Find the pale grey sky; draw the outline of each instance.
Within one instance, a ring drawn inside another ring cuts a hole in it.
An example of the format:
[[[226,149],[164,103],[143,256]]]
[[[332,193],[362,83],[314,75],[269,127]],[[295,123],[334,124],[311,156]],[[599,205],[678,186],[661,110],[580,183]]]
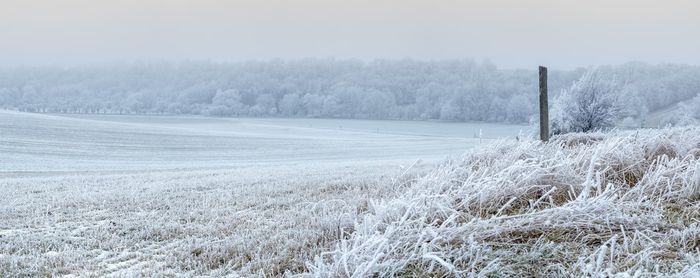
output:
[[[229,0],[0,0],[0,66],[55,64],[60,65],[125,62],[143,60],[195,60],[232,61],[258,59],[322,57],[373,59],[377,58],[394,59],[409,58],[420,59],[487,58],[504,68],[534,68],[538,63],[557,68],[570,68],[595,64],[615,64],[633,60],[655,63],[662,62],[700,64],[700,1],[696,0],[519,0],[424,0]]]

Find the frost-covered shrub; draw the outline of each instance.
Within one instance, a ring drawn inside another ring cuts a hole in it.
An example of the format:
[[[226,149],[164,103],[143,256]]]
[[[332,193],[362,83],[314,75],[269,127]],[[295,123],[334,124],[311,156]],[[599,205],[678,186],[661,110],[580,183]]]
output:
[[[552,133],[559,134],[573,132],[586,132],[598,130],[604,130],[612,128],[622,115],[622,110],[618,103],[617,97],[619,88],[615,80],[607,76],[600,70],[593,69],[588,71],[568,89],[563,91],[554,101],[552,109]]]

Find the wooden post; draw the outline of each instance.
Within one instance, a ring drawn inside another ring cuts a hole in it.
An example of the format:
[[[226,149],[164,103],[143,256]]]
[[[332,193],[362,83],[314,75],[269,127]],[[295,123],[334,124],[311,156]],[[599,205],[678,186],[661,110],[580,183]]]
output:
[[[540,95],[539,99],[540,117],[540,137],[543,142],[549,141],[549,126],[548,103],[547,75],[547,68],[539,65],[539,83]]]

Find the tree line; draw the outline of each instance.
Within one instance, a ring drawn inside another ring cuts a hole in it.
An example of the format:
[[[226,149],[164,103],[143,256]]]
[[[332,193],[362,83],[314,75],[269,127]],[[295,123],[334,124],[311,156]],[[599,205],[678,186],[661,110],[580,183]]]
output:
[[[290,61],[277,60],[233,63],[189,62],[157,62],[63,68],[57,67],[0,68],[0,108],[30,112],[51,113],[166,114],[190,114],[220,116],[285,117],[314,117],[335,118],[476,121],[527,123],[537,111],[538,82],[536,68],[525,70],[499,69],[490,61],[456,60],[439,61],[381,60],[366,62],[357,60],[306,59]],[[625,117],[643,118],[646,113],[697,96],[700,85],[700,67],[687,65],[628,63],[623,65],[599,67],[597,71],[614,80],[617,85],[615,93]],[[553,98],[566,91],[588,70],[581,68],[573,70],[550,70],[549,85]]]

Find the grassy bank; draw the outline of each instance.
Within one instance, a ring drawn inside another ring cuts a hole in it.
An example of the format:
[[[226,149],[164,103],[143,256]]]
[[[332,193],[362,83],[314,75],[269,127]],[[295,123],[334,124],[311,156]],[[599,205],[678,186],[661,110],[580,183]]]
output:
[[[570,135],[554,138],[551,143],[502,141],[469,153],[459,160],[449,161],[430,174],[417,180],[401,197],[389,200],[372,202],[368,213],[356,222],[352,236],[336,245],[335,249],[318,256],[307,265],[313,276],[471,276],[475,275],[502,276],[643,276],[651,274],[686,275],[700,271],[700,201],[700,128],[673,129]]]

